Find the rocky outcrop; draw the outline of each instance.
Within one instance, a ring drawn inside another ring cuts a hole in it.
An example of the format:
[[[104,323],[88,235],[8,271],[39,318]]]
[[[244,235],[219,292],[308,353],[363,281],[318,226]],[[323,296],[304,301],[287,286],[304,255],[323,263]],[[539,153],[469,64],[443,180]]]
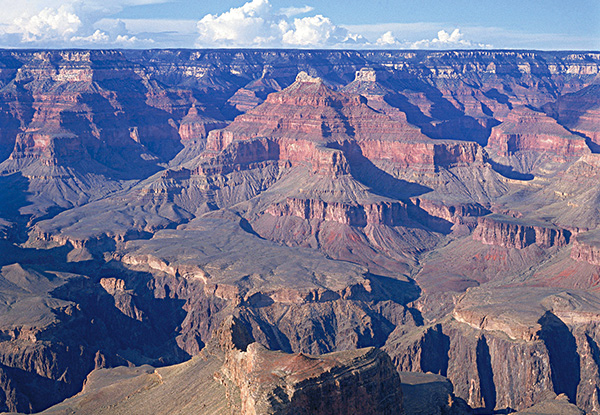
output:
[[[584,261],[593,265],[600,265],[600,239],[597,231],[591,231],[579,234],[573,239],[573,247],[571,251],[571,258],[577,261]]]
[[[584,415],[585,412],[573,404],[569,402],[568,397],[564,394],[557,395],[553,393],[548,393],[546,399],[529,408],[516,412],[515,415]]]
[[[550,224],[539,223],[497,214],[493,214],[479,218],[477,226],[473,232],[473,239],[489,245],[496,245],[509,248],[523,249],[530,245],[535,244],[541,247],[547,248],[555,246],[560,247],[568,244],[571,237],[571,232],[567,230],[556,227]]]
[[[228,319],[224,324],[219,335],[221,347],[225,349],[225,361],[221,371],[239,387],[241,398],[241,414],[248,415],[271,414],[336,414],[357,413],[402,414],[402,395],[399,376],[387,355],[382,351],[372,348],[343,352],[339,352],[318,356],[311,356],[301,353],[293,354],[271,351],[258,343],[250,343],[250,337],[240,323],[234,319]],[[222,332],[229,331],[230,335]]]
[[[336,162],[343,157],[323,148],[327,147],[341,150],[349,161],[361,162],[365,159],[391,162],[400,168],[431,169],[441,166],[445,167],[464,166],[483,161],[481,146],[472,142],[434,141],[422,134],[419,129],[408,123],[404,114],[398,111],[393,118],[368,106],[365,98],[357,95],[348,95],[335,92],[326,86],[322,80],[301,72],[292,85],[280,92],[271,94],[264,103],[240,116],[224,130],[210,132],[206,148],[213,152],[225,151],[239,141],[253,140],[259,137],[266,137],[278,146],[278,158],[295,164],[311,162],[315,171],[322,171],[322,160],[327,159],[325,171],[346,171],[344,167],[336,167]],[[336,157],[330,161],[330,155]]]
[[[571,130],[582,134],[590,139],[593,144],[600,145],[600,84],[595,83],[578,91],[563,95],[556,102],[545,105],[544,109],[548,114],[556,119],[560,123]]]
[[[353,226],[363,227],[369,224],[382,224],[390,226],[396,226],[405,222],[408,217],[406,204],[401,202],[387,202],[373,203],[364,205],[339,203],[329,203],[318,200],[308,199],[287,198],[285,202],[279,203],[268,208],[265,212],[277,217],[284,216],[295,216],[307,220],[332,221]]]
[[[544,113],[533,110],[527,107],[520,106],[513,108],[503,123],[493,128],[487,147],[491,151],[496,153],[502,157],[507,157],[516,153],[523,152],[546,153],[558,161],[576,158],[590,152],[584,139],[570,132]]]
[[[475,228],[477,224],[477,217],[484,216],[490,214],[490,210],[477,203],[456,203],[432,200],[424,198],[411,198],[411,200],[417,208],[421,209],[433,218],[437,218],[455,225],[465,225],[469,229]]]
[[[210,131],[215,129],[224,128],[228,123],[204,116],[200,113],[195,105],[192,105],[187,114],[182,119],[179,125],[178,134],[183,142],[196,141],[206,139]]]

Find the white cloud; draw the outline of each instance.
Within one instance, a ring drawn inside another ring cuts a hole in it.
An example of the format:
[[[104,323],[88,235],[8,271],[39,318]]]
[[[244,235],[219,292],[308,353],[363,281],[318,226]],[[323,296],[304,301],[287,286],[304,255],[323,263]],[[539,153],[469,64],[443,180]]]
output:
[[[100,30],[96,30],[92,35],[86,36],[73,36],[70,40],[75,43],[88,43],[92,44],[103,43],[109,43],[110,39],[109,35],[104,32]]]
[[[336,25],[328,18],[321,15],[290,19],[291,16],[312,11],[311,7],[283,9],[279,12],[274,12],[268,0],[252,0],[240,7],[234,8],[219,15],[208,14],[199,21],[197,26],[199,34],[196,44],[199,47],[321,47],[347,46],[353,43],[365,43],[363,36],[350,33],[347,29]]]
[[[290,17],[305,14],[310,12],[314,10],[314,7],[308,6],[304,6],[302,7],[294,7],[282,8],[280,11],[281,14],[284,15],[289,18]]]
[[[30,0],[18,2],[11,0],[0,0],[0,7],[4,12],[0,15],[0,47],[71,47],[76,46],[107,47],[127,44],[132,45],[132,41],[149,43],[144,39],[140,39],[127,31],[126,27],[122,25],[115,31],[97,27],[96,23],[105,17],[118,12],[127,6],[164,2],[168,0]]]
[[[319,15],[311,17],[307,17],[300,19],[294,19],[293,25],[283,25],[279,27],[285,28],[282,38],[284,44],[293,46],[308,47],[320,45],[337,44],[351,41],[359,43],[361,38],[351,34],[345,29],[335,25],[330,19]]]
[[[209,14],[203,17],[197,24],[198,31],[200,35],[198,41],[200,44],[205,43],[208,45],[241,46],[262,46],[273,42],[280,31],[272,13],[272,9],[268,0],[253,0],[238,8],[234,8],[220,15],[215,15]]]
[[[108,48],[114,47],[231,47],[358,48],[429,48],[434,49],[465,48],[489,48],[491,43],[496,47],[526,49],[531,48],[540,49],[599,50],[600,39],[592,34],[584,36],[555,33],[539,33],[495,27],[462,26],[458,29],[440,30],[449,26],[447,22],[386,23],[359,25],[340,25],[325,16],[316,13],[310,5],[274,9],[268,0],[254,0],[226,12],[207,15],[198,22],[198,18],[190,15],[186,20],[162,19],[151,16],[141,19],[116,19],[114,15],[131,6],[171,2],[175,5],[184,3],[168,0],[0,0],[0,47],[57,48],[82,47]]]
[[[399,43],[392,32],[393,31],[387,31],[377,39],[376,44],[376,45],[381,46],[395,46],[399,44]]]
[[[80,28],[82,24],[81,20],[73,11],[71,7],[64,5],[57,9],[49,8],[45,8],[37,14],[27,18],[21,18],[15,19],[14,24],[18,32],[22,34],[23,41],[28,42],[34,42],[39,40],[48,38],[53,39],[67,39],[75,34]]]
[[[450,34],[444,30],[439,30],[436,38],[430,40],[426,39],[415,42],[410,45],[411,48],[418,49],[442,49],[465,48],[490,48],[493,46],[480,43],[474,43],[468,40],[464,39],[460,29],[456,28]]]

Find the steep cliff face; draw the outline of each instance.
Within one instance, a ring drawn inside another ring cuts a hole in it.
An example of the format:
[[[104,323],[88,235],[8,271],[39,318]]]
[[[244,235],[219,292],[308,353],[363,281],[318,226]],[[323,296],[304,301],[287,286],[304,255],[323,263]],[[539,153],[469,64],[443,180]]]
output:
[[[373,110],[362,96],[341,94],[328,88],[320,78],[314,78],[301,71],[292,85],[280,92],[271,94],[264,103],[240,116],[228,128],[208,134],[207,150],[222,151],[237,140],[246,140],[258,137],[267,137],[278,145],[279,159],[299,163],[314,159],[318,164],[319,158],[314,155],[319,146],[335,148],[343,151],[349,160],[390,161],[401,168],[430,169],[441,166],[467,165],[483,159],[480,148],[476,143],[435,141],[422,134],[419,129],[408,123],[404,114],[398,111],[393,117]]]
[[[225,351],[225,359],[222,372],[239,387],[241,398],[241,413],[249,415],[306,413],[315,414],[374,413],[381,414],[402,414],[402,395],[398,373],[385,353],[374,348],[328,354],[319,356],[311,356],[300,353],[292,355],[268,350],[258,343],[247,344],[250,338],[239,325],[240,321],[230,320],[225,323],[236,331],[231,337],[220,332],[221,346]]]
[[[185,116],[180,120],[178,132],[183,143],[190,141],[197,141],[205,139],[211,130],[218,129],[225,127],[228,123],[210,118],[201,114],[196,106],[193,104]]]
[[[599,302],[595,295],[584,291],[536,288],[506,287],[494,296],[493,289],[473,288],[457,299],[452,318],[435,325],[427,325],[407,334],[391,335],[385,347],[397,366],[405,370],[431,371],[448,377],[454,386],[454,393],[474,408],[489,412],[511,408],[524,409],[544,400],[547,394],[564,395],[565,410],[577,409],[572,405],[566,405],[569,401],[592,412],[597,409],[597,397],[593,390],[599,382],[595,369],[597,358],[591,353],[590,344],[595,344]]]
[[[110,160],[111,152],[113,157],[128,148],[130,153],[143,151],[141,144],[162,157],[172,157],[178,149],[177,144],[179,138],[175,129],[169,127],[168,119],[182,111],[186,97],[173,94],[169,97],[167,91],[136,72],[120,54],[107,52],[37,52],[20,67],[12,83],[15,89],[28,97],[29,113],[19,113],[22,132],[17,135],[11,159],[18,159],[26,157],[42,158],[47,163],[70,164],[90,158],[109,167],[125,170],[129,167],[125,163],[110,165],[120,160]],[[110,69],[99,67],[106,60],[119,69],[118,73]],[[119,88],[124,83],[128,83],[129,88]]]
[[[473,239],[480,241],[485,244],[489,244],[512,248],[522,249],[533,244],[548,248],[554,246],[562,247],[568,244],[571,236],[571,232],[567,230],[558,228],[548,224],[528,224],[527,221],[502,215],[495,214],[479,218],[477,227],[473,233]]]
[[[593,265],[600,265],[600,242],[598,236],[599,236],[597,231],[592,231],[577,235],[573,241],[573,246],[571,252],[571,258],[577,261],[584,261]]]
[[[295,216],[307,220],[332,221],[353,226],[366,226],[369,224],[384,224],[390,226],[395,226],[403,223],[408,219],[407,206],[401,202],[393,203],[388,202],[374,203],[366,205],[353,205],[341,203],[330,203],[308,199],[304,199],[288,198],[285,202],[269,207],[265,212],[277,217],[286,216]]]

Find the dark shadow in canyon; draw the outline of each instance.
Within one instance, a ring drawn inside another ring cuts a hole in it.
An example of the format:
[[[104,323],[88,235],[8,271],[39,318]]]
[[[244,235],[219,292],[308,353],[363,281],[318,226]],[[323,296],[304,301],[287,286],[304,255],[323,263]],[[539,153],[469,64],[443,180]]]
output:
[[[371,295],[376,297],[378,301],[385,301],[390,300],[400,304],[404,305],[419,298],[421,294],[421,290],[417,284],[413,281],[401,281],[394,278],[368,273],[366,276],[371,283]]]
[[[424,134],[434,139],[449,139],[463,141],[473,141],[485,147],[491,132],[492,127],[500,123],[492,118],[484,127],[474,118],[467,115],[445,98],[439,90],[417,79],[393,79],[388,82],[394,91],[402,91],[392,94],[386,95],[384,99],[391,106],[396,108],[405,113],[408,122],[420,128]],[[425,114],[421,108],[412,102],[407,95],[412,93],[424,97],[430,114]],[[481,102],[483,113],[491,117],[493,113]]]
[[[535,176],[530,173],[522,173],[518,171],[514,170],[513,166],[504,165],[496,162],[491,159],[486,160],[489,162],[493,170],[505,177],[510,179],[524,181],[528,181],[533,180]]]
[[[9,239],[19,242],[24,242],[27,238],[27,228],[30,217],[29,215],[21,215],[20,209],[31,204],[28,198],[31,194],[29,190],[29,180],[20,173],[14,173],[6,176],[0,176],[0,194],[2,194],[2,199],[0,203],[0,219],[5,219],[15,224],[8,232]],[[0,253],[0,261],[2,254]]]
[[[567,326],[557,317],[552,313],[548,311],[540,318],[539,323],[542,327],[540,333],[540,337],[544,342],[548,351],[553,385],[555,394],[565,393],[571,402],[576,402],[577,394],[577,390],[580,380],[580,360],[577,351],[577,345],[574,337]]]
[[[493,373],[489,348],[485,336],[481,336],[477,342],[476,351],[476,363],[479,376],[481,395],[483,399],[485,408],[488,413],[492,413],[496,405],[497,396],[496,395],[496,390],[493,378]]]
[[[443,333],[441,324],[437,324],[430,328],[425,332],[421,341],[421,358],[420,369],[424,372],[430,372],[444,376],[447,376],[449,361],[450,340],[449,336]]]
[[[372,192],[378,195],[399,200],[405,200],[411,197],[418,196],[432,191],[431,188],[396,178],[387,172],[378,167],[370,160],[362,154],[362,151],[356,143],[351,141],[346,141],[340,144],[338,143],[332,143],[327,147],[339,149],[343,151],[350,165],[352,177],[371,188]]]

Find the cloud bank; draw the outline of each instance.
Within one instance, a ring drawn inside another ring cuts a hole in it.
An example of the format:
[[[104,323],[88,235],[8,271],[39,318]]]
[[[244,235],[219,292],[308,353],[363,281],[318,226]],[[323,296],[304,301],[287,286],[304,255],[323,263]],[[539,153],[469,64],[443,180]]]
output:
[[[112,24],[105,27],[99,27],[98,22],[105,16],[117,13],[128,6],[161,2],[166,0],[55,0],[30,0],[18,3],[6,0],[0,0],[0,7],[8,12],[0,15],[0,46],[9,47],[142,47],[153,45],[152,38],[140,38],[130,33],[122,22],[116,21]]]
[[[351,33],[346,29],[333,23],[330,19],[319,14],[302,18],[290,18],[293,16],[307,13],[313,10],[309,5],[301,8],[289,8],[278,11],[274,11],[268,0],[253,0],[238,8],[232,8],[228,11],[218,15],[207,14],[197,24],[199,35],[196,42],[196,47],[343,47],[349,44],[364,44],[368,42],[361,36]]]
[[[430,40],[426,39],[415,42],[411,44],[411,48],[418,49],[450,49],[473,48],[491,48],[491,45],[480,43],[474,43],[468,40],[464,39],[463,35],[457,27],[450,34],[444,30],[439,31],[436,38]]]
[[[299,5],[276,10],[268,0],[250,0],[240,6],[218,14],[209,14],[194,20],[165,20],[153,18],[120,20],[113,16],[129,7],[159,3],[166,3],[172,0],[30,0],[19,2],[12,0],[0,0],[4,13],[0,14],[0,47],[53,48],[125,48],[188,47],[209,48],[213,47],[250,48],[286,48],[407,49],[424,48],[437,49],[490,47],[484,44],[465,39],[460,29],[440,30],[440,25],[431,23],[415,24],[386,24],[348,27],[335,23],[328,17],[315,13],[315,8],[309,5]],[[428,37],[437,32],[437,37]]]
[[[315,9],[309,6],[287,8],[275,12],[268,0],[251,0],[243,5],[217,15],[209,14],[203,17],[197,24],[199,35],[196,41],[196,47],[264,47],[277,48],[281,47],[302,48],[394,48],[423,49],[488,48],[492,45],[466,40],[458,27],[449,32],[440,29],[435,38],[413,41],[399,40],[391,29],[386,31],[373,42],[369,41],[362,35],[334,23],[330,19],[319,14],[301,18],[291,18],[296,15],[309,13]]]

